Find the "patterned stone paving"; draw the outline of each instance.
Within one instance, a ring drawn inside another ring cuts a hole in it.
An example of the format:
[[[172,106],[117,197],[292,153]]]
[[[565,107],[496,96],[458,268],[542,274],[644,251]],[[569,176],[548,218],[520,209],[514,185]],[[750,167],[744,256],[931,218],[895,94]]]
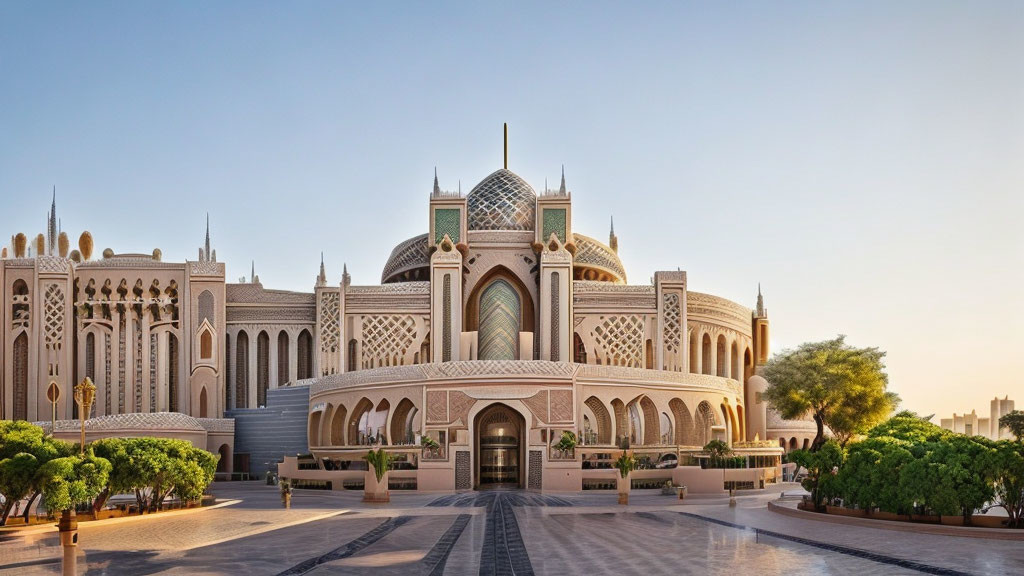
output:
[[[281,509],[274,489],[252,483],[216,485],[220,497],[242,499],[238,505],[193,514],[82,528],[84,551],[80,561],[93,574],[230,574],[287,575],[366,574],[403,576],[568,574],[720,574],[753,573],[769,575],[820,574],[896,575],[907,574],[1024,574],[1024,551],[1017,543],[904,533],[799,520],[773,513],[763,507],[772,494],[740,498],[740,507],[730,508],[722,498],[694,498],[681,505],[651,492],[635,493],[628,508],[614,505],[614,493],[588,493],[559,496],[520,491],[466,492],[446,495],[394,494],[390,505],[363,506],[358,492],[297,491],[291,511]],[[52,533],[29,543],[0,539],[0,574],[59,574],[59,548]]]

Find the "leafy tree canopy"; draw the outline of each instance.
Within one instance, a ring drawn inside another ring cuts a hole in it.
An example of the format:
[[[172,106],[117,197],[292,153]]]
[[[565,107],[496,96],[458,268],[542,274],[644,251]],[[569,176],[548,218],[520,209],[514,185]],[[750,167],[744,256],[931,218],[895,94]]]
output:
[[[824,427],[828,426],[840,442],[846,442],[855,435],[861,434],[888,416],[899,403],[898,395],[887,390],[888,378],[884,371],[884,352],[876,348],[857,348],[846,344],[844,335],[834,339],[804,344],[793,350],[787,350],[772,358],[765,367],[764,374],[769,383],[765,395],[769,403],[785,419],[795,419],[811,415],[817,426],[817,433],[811,451],[817,451],[825,442]]]
[[[1024,442],[1024,411],[1018,410],[1014,410],[1000,417],[998,426],[1008,428],[1018,442]]]
[[[38,472],[43,493],[45,497],[47,506],[50,510],[59,511],[72,509],[80,504],[87,503],[98,495],[106,485],[111,468],[110,462],[105,459],[94,456],[91,451],[85,456],[71,456],[53,459],[41,466]]]

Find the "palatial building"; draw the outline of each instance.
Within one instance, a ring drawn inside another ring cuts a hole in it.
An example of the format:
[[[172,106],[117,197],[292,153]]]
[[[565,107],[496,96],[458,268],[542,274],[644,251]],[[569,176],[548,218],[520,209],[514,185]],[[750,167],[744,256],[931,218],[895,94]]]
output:
[[[88,375],[98,387],[92,416],[109,418],[140,413],[181,412],[223,434],[226,410],[261,408],[274,388],[308,386],[307,443],[317,470],[303,470],[303,478],[341,483],[359,466],[369,444],[382,444],[400,460],[394,476],[420,489],[468,489],[497,483],[544,489],[581,489],[624,446],[643,458],[654,475],[685,467],[711,438],[726,440],[755,467],[775,469],[781,449],[761,393],[767,384],[757,373],[768,358],[768,318],[759,293],[754,310],[718,296],[690,291],[685,271],[656,272],[651,283],[629,284],[613,229],[605,243],[573,229],[572,195],[565,185],[538,193],[523,179],[504,167],[485,177],[466,195],[441,190],[436,175],[423,221],[426,232],[399,243],[384,266],[380,285],[352,286],[347,270],[339,284],[329,283],[323,267],[310,294],[265,289],[254,274],[247,282],[227,283],[208,236],[195,261],[164,263],[160,254],[118,254],[109,249],[96,259],[87,233],[72,252],[51,208],[49,230],[30,244],[24,235],[13,238],[0,266],[2,294],[0,399],[3,418],[49,421],[52,407],[45,394],[51,382],[63,391],[56,405],[58,420],[77,417],[70,386]],[[579,445],[569,453],[554,448],[565,430],[578,435]],[[223,469],[230,470],[233,445],[219,446]]]

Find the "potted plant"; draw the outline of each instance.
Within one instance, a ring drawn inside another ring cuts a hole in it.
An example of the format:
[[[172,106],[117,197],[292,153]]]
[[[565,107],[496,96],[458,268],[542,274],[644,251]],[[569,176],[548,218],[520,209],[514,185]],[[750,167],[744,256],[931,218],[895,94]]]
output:
[[[671,480],[666,480],[664,484],[662,485],[661,490],[662,495],[668,495],[672,496],[676,495],[677,491],[677,487],[675,487]]]
[[[382,447],[375,451],[371,449],[364,458],[369,464],[364,485],[364,502],[389,502],[388,481],[388,473],[392,460],[392,455]]]
[[[569,458],[571,453],[577,445],[577,437],[575,433],[569,430],[563,431],[559,440],[554,447],[559,454],[561,458]]]
[[[635,468],[635,460],[633,456],[625,451],[623,451],[622,455],[615,461],[614,466],[619,472],[619,476],[617,479],[618,499],[618,503],[622,505],[628,505],[629,494],[630,490],[630,474]]]
[[[420,441],[424,456],[434,457],[438,457],[439,455],[440,444],[429,436],[423,435]]]
[[[279,488],[283,507],[290,510],[293,490],[290,480],[282,479],[279,483]]]

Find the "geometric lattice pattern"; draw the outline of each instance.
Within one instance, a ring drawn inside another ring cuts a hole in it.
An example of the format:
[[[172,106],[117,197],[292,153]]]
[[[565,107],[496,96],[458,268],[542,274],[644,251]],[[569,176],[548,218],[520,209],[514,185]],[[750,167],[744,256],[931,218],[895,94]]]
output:
[[[666,292],[663,297],[664,305],[664,312],[663,335],[664,345],[667,352],[674,354],[681,352],[681,334],[680,329],[681,315],[681,311],[679,294],[675,292]]]
[[[518,295],[514,288],[505,280],[499,279],[486,288],[480,298],[479,335],[479,348],[478,359],[483,360],[518,360],[518,343],[520,327],[520,303]]]
[[[604,322],[593,330],[592,334],[597,344],[603,349],[607,365],[643,368],[644,334],[644,321],[642,317],[637,315],[628,316],[609,316],[605,318]]]
[[[459,209],[436,209],[434,213],[435,243],[439,243],[447,234],[452,241],[457,244],[460,240],[461,222]]]
[[[430,263],[430,254],[428,248],[428,234],[422,234],[405,241],[396,246],[391,253],[382,273],[382,283],[387,282],[391,277],[407,271],[422,269],[429,269]]]
[[[543,210],[542,235],[542,241],[547,243],[552,233],[556,234],[560,242],[566,243],[566,209],[556,209],[548,208]]]
[[[626,274],[621,261],[613,251],[596,240],[580,234],[574,234],[574,240],[577,250],[573,258],[574,266],[581,267],[592,267],[602,269],[612,274],[621,282],[626,283]]]
[[[552,361],[560,361],[560,296],[559,291],[560,285],[558,272],[551,273],[551,299],[550,340],[551,338],[550,348],[551,352],[550,357]]]
[[[403,365],[406,354],[411,347],[416,335],[416,324],[412,316],[404,315],[378,315],[363,317],[362,330],[362,362],[363,368]]]
[[[65,304],[63,290],[58,284],[51,284],[46,288],[45,295],[44,328],[45,344],[50,348],[54,348],[59,349],[63,333],[65,317]]]
[[[321,352],[333,354],[337,352],[340,348],[340,292],[326,291],[321,294],[320,340],[321,342]]]
[[[526,182],[509,170],[499,169],[487,177],[476,186],[467,197],[468,209],[468,227],[472,230],[534,230],[536,194]]]

